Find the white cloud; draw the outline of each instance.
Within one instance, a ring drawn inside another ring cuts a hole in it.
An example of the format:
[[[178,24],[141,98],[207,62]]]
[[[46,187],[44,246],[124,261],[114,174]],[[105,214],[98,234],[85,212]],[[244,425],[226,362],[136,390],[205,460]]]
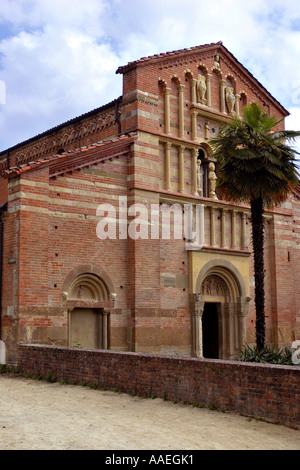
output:
[[[300,78],[300,13],[297,0],[272,0],[254,0],[247,2],[236,0],[219,0],[215,3],[205,0],[91,0],[1,0],[0,23],[6,26],[2,31],[10,34],[0,40],[0,79],[6,84],[6,105],[0,104],[0,148],[6,148],[75,116],[107,103],[122,94],[122,77],[114,74],[118,66],[147,55],[223,40],[224,44],[287,109],[292,108],[294,116],[299,116],[300,103],[296,102],[297,94],[297,82]]]
[[[295,130],[300,131],[300,107],[293,107],[289,110],[291,115],[287,117],[285,121],[285,128],[288,130]],[[297,150],[300,153],[300,138],[297,138],[296,141],[291,144],[291,146]],[[300,155],[296,158],[300,163]]]

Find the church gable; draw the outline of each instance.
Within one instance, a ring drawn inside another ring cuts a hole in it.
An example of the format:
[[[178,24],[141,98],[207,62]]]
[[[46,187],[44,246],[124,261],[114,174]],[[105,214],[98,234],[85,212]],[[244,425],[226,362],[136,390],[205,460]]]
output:
[[[220,127],[232,117],[241,115],[244,106],[253,102],[257,102],[270,114],[276,116],[280,120],[290,114],[284,108],[226,48],[223,44],[219,42],[143,58],[119,68],[116,72],[123,74],[123,94],[120,109],[122,131],[126,133],[137,129],[176,139],[188,141],[192,144],[200,144],[206,142],[219,132]],[[283,129],[283,121],[279,126]]]

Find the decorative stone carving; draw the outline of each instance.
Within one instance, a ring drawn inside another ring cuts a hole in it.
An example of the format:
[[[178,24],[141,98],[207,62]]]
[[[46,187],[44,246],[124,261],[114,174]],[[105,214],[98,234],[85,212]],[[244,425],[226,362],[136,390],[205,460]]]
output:
[[[205,97],[207,88],[206,83],[206,77],[201,75],[198,75],[198,78],[196,86],[197,94],[197,100],[202,104],[206,104],[206,99]]]
[[[79,122],[75,129],[74,128],[70,128],[65,131],[57,135],[55,139],[50,138],[45,139],[33,146],[29,146],[23,150],[20,151],[13,154],[13,156],[16,160],[16,165],[22,165],[29,161],[34,161],[46,155],[54,155],[59,147],[65,148],[64,147],[79,141],[84,138],[92,134],[95,136],[94,139],[95,143],[101,137],[99,133],[101,130],[106,128],[115,124],[115,112],[105,112],[95,118],[86,124]]]
[[[246,297],[242,299],[241,298],[240,305],[239,316],[244,317],[246,317],[249,311],[251,299],[251,297]]]
[[[108,292],[106,287],[103,281],[95,276],[87,273],[79,276],[74,280],[69,289],[68,296],[68,300],[96,301],[104,301],[108,300]]]
[[[226,87],[225,90],[225,96],[226,102],[228,109],[229,113],[232,114],[234,113],[234,107],[236,98],[235,96],[233,87]]]
[[[79,285],[77,289],[76,296],[79,299],[85,298],[86,297],[85,292],[85,286],[81,285]]]
[[[206,278],[205,278],[203,282],[201,287],[201,291],[202,295],[205,295],[220,296],[229,298],[229,291],[228,287],[226,283],[221,277],[214,275],[210,275]]]
[[[192,355],[196,357],[203,357],[202,333],[202,317],[204,309],[204,302],[201,294],[195,293],[196,294],[191,294],[190,299],[190,303],[192,318],[191,317],[192,325]]]
[[[193,316],[202,316],[204,308],[204,303],[203,299],[202,294],[198,293],[193,293],[195,294],[191,294],[190,299],[190,304],[191,312]]]
[[[217,68],[215,69],[220,70],[220,56],[218,55],[217,54],[214,58],[214,68]]]
[[[62,300],[65,301],[68,299],[68,292],[62,292]]]
[[[210,129],[209,124],[210,123],[206,122],[204,128],[204,133],[205,139],[209,139],[210,137]]]
[[[111,293],[110,296],[111,301],[113,306],[114,306],[116,301],[117,295],[116,293]]]
[[[210,198],[217,199],[216,192],[215,193],[216,187],[216,183],[217,177],[215,173],[215,166],[213,162],[210,162],[209,165],[209,176],[208,174],[209,180],[210,189],[209,196]]]

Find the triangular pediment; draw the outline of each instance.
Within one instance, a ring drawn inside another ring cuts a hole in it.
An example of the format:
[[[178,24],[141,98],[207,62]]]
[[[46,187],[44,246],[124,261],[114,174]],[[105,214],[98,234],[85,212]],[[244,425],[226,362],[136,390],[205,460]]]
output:
[[[116,72],[125,75],[132,70],[146,67],[156,65],[158,73],[162,75],[160,77],[162,81],[165,70],[169,76],[179,77],[179,82],[183,83],[184,78],[180,77],[177,71],[184,66],[186,70],[193,69],[195,65],[202,67],[208,74],[219,73],[220,80],[226,80],[229,76],[234,80],[239,80],[239,92],[243,91],[250,96],[252,95],[262,103],[266,101],[272,104],[286,117],[289,113],[268,91],[242,63],[219,41],[219,42],[202,45],[145,57],[127,64],[118,68]],[[197,79],[197,75],[194,71],[193,78]]]

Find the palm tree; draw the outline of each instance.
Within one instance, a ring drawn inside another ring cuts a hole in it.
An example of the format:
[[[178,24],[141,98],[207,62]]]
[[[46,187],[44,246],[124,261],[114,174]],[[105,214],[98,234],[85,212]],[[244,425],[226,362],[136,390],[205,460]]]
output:
[[[252,241],[254,257],[255,298],[256,318],[256,344],[259,351],[265,347],[265,311],[264,272],[264,210],[282,203],[288,196],[292,188],[298,181],[297,172],[296,155],[300,153],[288,144],[300,136],[300,131],[275,131],[280,121],[266,113],[256,102],[244,107],[241,118],[237,117],[232,118],[228,124],[221,128],[219,134],[210,141],[213,151],[213,156],[218,160],[218,190],[221,197],[226,200],[234,202],[242,202],[250,204],[251,213]]]

